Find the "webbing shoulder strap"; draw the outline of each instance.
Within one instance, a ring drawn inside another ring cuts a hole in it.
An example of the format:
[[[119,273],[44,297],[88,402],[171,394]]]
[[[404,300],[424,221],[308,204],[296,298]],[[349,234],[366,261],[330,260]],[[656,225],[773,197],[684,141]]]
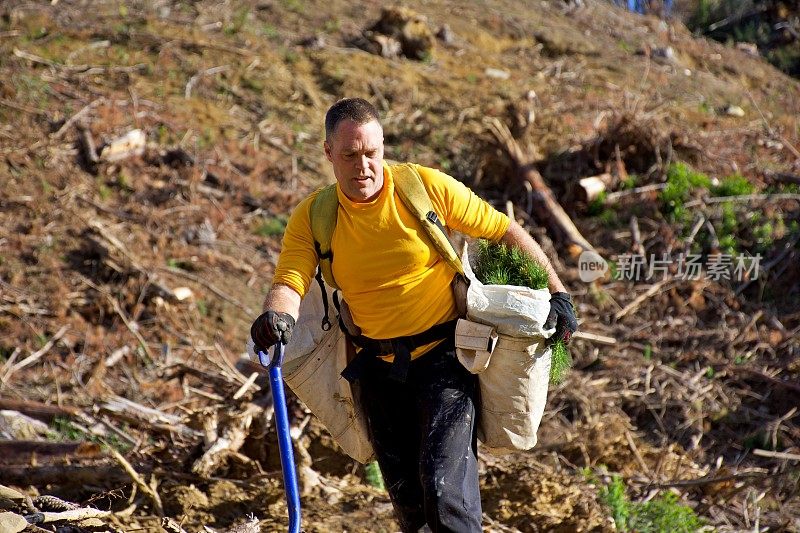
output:
[[[414,164],[404,163],[391,167],[395,185],[395,189],[403,203],[421,223],[423,229],[442,258],[456,273],[463,275],[464,271],[459,257],[450,241],[443,225],[436,212],[419,173]]]
[[[322,275],[328,285],[335,289],[339,288],[334,279],[332,271],[332,264],[333,254],[331,248],[332,237],[337,222],[339,202],[335,183],[320,190],[313,202],[311,208],[311,229],[317,254],[319,258],[319,268]]]
[[[457,273],[463,275],[464,271],[460,259],[448,237],[445,229],[435,210],[419,173],[412,164],[404,163],[391,166],[395,189],[403,203],[420,223],[424,231],[443,260]],[[339,288],[335,281],[332,270],[333,253],[330,247],[337,220],[339,203],[335,183],[320,190],[311,207],[311,228],[317,253],[320,260],[319,267],[323,278],[334,290]]]

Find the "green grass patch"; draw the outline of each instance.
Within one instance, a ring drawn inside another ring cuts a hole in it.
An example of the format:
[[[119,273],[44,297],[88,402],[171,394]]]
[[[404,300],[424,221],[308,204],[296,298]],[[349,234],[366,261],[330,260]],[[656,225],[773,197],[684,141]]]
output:
[[[254,230],[255,234],[263,237],[282,236],[286,227],[287,221],[285,217],[277,216],[279,217],[275,217],[264,219]]]
[[[703,522],[692,509],[681,503],[677,495],[671,492],[664,492],[652,500],[645,502],[631,502],[627,497],[625,484],[619,476],[613,476],[609,484],[600,488],[600,497],[602,501],[608,508],[618,530],[622,532],[651,533],[689,533],[697,531],[703,526]]]
[[[548,285],[548,274],[544,267],[534,260],[519,248],[499,243],[494,243],[484,240],[478,240],[477,252],[474,271],[477,278],[482,283],[490,285],[506,285],[521,286],[536,289],[546,289]],[[565,379],[572,365],[572,359],[566,346],[561,340],[553,344],[550,374],[550,384],[559,384]]]
[[[224,27],[224,33],[229,36],[235,35],[241,31],[246,24],[249,12],[248,7],[242,7],[236,10],[230,22]]]

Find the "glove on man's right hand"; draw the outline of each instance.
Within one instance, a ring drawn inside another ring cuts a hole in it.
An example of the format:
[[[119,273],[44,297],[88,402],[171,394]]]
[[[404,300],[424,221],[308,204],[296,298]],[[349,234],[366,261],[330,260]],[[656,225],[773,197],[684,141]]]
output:
[[[295,319],[287,313],[271,311],[267,311],[258,317],[253,323],[251,327],[251,338],[253,339],[256,353],[259,351],[267,352],[270,347],[280,342],[287,344],[291,338],[292,330],[295,324]]]

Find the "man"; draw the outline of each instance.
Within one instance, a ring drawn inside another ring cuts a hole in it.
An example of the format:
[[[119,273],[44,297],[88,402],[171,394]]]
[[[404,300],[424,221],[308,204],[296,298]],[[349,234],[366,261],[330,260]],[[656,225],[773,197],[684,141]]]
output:
[[[371,440],[402,530],[414,533],[426,524],[435,532],[480,532],[482,516],[478,483],[476,425],[477,378],[462,367],[455,356],[452,321],[458,315],[451,285],[454,272],[431,246],[418,221],[398,197],[392,175],[400,170],[383,162],[384,138],[377,111],[367,101],[356,98],[338,101],[326,113],[324,151],[337,179],[338,216],[331,244],[333,274],[363,340],[386,347],[385,339],[394,339],[392,355],[369,344],[358,354],[362,364],[357,376]],[[568,339],[577,326],[569,296],[545,255],[524,229],[472,193],[466,186],[437,170],[415,166],[436,211],[448,228],[522,248],[547,269],[552,296],[550,322],[557,327],[557,337]],[[264,303],[265,313],[255,321],[250,331],[257,348],[265,352],[273,343],[289,341],[302,297],[306,294],[319,261],[311,229],[311,207],[318,192],[301,201],[289,219],[272,285]],[[403,346],[407,346],[411,361],[402,372],[395,372]],[[399,342],[412,339],[410,346]]]

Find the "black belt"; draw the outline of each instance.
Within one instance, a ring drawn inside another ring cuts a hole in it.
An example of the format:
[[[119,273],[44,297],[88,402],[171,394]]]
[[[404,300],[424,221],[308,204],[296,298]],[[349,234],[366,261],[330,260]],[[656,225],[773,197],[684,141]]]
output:
[[[411,362],[411,353],[416,349],[436,341],[445,339],[453,334],[458,318],[432,326],[423,332],[413,335],[381,340],[372,339],[362,335],[356,337],[348,336],[355,346],[362,348],[353,360],[346,367],[340,374],[351,383],[359,379],[371,358],[387,355],[394,354],[394,358],[389,373],[390,378],[400,382],[405,382]]]

